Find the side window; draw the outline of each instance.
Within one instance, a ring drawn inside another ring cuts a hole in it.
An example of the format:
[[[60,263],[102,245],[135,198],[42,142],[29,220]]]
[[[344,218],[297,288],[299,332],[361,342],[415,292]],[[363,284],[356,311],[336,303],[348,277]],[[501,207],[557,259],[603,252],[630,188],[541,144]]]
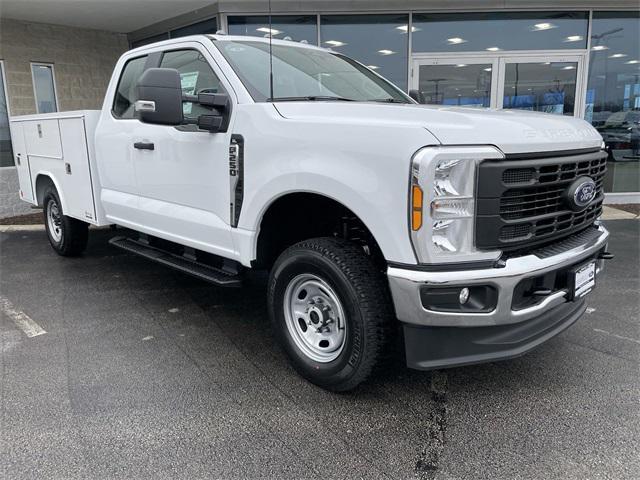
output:
[[[144,56],[129,60],[124,66],[117,88],[112,109],[113,115],[117,118],[126,119],[130,119],[134,118],[134,104],[137,99],[137,93],[136,84],[143,71],[148,56]]]
[[[165,52],[160,65],[163,68],[172,68],[177,70],[180,74],[183,93],[194,95],[200,93],[221,93],[223,89],[218,78],[206,60],[201,53],[195,50],[177,50]],[[192,104],[190,101],[183,103],[183,113],[186,118],[195,118],[202,114],[210,114],[210,110],[197,104]]]

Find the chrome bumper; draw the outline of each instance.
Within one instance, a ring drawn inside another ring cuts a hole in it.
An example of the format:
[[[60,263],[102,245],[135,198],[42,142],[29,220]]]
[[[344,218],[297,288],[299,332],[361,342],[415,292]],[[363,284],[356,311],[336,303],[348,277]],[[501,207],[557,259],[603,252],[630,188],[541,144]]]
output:
[[[598,228],[600,234],[584,244],[545,258],[529,255],[508,259],[504,268],[495,268],[448,271],[423,271],[389,267],[387,273],[397,317],[401,321],[410,324],[422,326],[445,326],[470,327],[504,325],[521,322],[538,317],[547,311],[567,302],[568,290],[558,290],[541,299],[539,303],[527,308],[519,310],[512,310],[513,291],[516,285],[524,279],[537,276],[572,265],[593,256],[606,245],[610,233],[601,224]],[[497,289],[498,295],[496,308],[492,312],[482,313],[464,313],[438,312],[425,309],[422,304],[420,296],[420,288],[425,285],[451,286],[492,285]],[[600,273],[603,267],[603,261],[599,259],[595,273]]]

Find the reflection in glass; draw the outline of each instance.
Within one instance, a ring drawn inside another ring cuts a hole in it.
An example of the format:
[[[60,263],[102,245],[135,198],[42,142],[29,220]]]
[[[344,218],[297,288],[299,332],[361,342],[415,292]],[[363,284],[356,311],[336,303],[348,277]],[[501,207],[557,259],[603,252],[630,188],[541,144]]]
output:
[[[491,64],[458,64],[456,65],[420,65],[419,70],[419,90],[422,103],[444,105],[451,105],[475,107],[489,107],[491,90]]]
[[[213,42],[225,57],[255,100],[260,102],[269,101],[270,97],[269,67],[271,61],[273,69],[273,101],[365,101],[391,103],[409,103],[409,99],[391,84],[353,60],[336,53],[303,46],[294,43],[284,44],[274,44],[271,48],[267,42],[247,41],[235,41]],[[271,60],[269,54],[271,50],[273,54]]]
[[[506,63],[505,68],[504,99],[503,108],[529,110],[562,115],[574,115],[577,72],[577,63],[571,62],[546,62],[542,63]]]
[[[291,15],[287,16],[279,15],[273,15],[272,20],[271,27],[269,27],[269,17],[265,15],[257,16],[232,16],[228,17],[228,30],[230,35],[241,35],[263,37],[268,37],[271,32],[273,38],[282,39],[288,38],[294,41],[304,41],[310,44],[317,44],[317,19],[316,15]]]
[[[2,66],[0,63],[0,167],[13,166],[14,163],[9,126],[7,100],[5,94],[5,89],[2,72]]]
[[[37,111],[39,113],[47,113],[56,112],[57,108],[54,85],[53,72],[53,68],[49,65],[32,64],[32,69]]]
[[[590,60],[585,119],[596,127],[605,141],[609,156],[608,172],[605,178],[605,190],[613,192],[640,192],[640,12],[594,12],[593,17]]]
[[[405,91],[407,87],[408,15],[375,15],[326,15],[321,17],[321,46],[343,53],[367,66],[386,78]]]
[[[518,50],[575,49],[586,48],[588,17],[587,12],[485,12],[487,13],[413,14],[412,52],[452,52]]]

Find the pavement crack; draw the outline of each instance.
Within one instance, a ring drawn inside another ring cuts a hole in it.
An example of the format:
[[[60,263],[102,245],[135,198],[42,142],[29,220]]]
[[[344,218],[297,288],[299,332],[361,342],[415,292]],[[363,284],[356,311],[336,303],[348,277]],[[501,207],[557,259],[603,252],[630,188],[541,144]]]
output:
[[[415,465],[415,477],[421,480],[433,480],[437,473],[441,456],[444,450],[447,421],[447,404],[448,378],[446,373],[442,371],[435,371],[432,373],[431,386],[431,400],[433,404],[427,423],[427,443],[420,453]]]

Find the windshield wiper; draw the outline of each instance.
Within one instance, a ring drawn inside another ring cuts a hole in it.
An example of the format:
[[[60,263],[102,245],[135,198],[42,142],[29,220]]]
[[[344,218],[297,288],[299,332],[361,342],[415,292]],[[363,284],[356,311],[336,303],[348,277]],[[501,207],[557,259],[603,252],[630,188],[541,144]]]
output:
[[[399,99],[391,98],[385,98],[381,99],[374,99],[369,101],[375,102],[394,103],[409,103],[407,102]]]
[[[336,96],[294,96],[290,97],[276,97],[267,100],[272,102],[279,101],[355,101],[355,100],[347,98]]]

